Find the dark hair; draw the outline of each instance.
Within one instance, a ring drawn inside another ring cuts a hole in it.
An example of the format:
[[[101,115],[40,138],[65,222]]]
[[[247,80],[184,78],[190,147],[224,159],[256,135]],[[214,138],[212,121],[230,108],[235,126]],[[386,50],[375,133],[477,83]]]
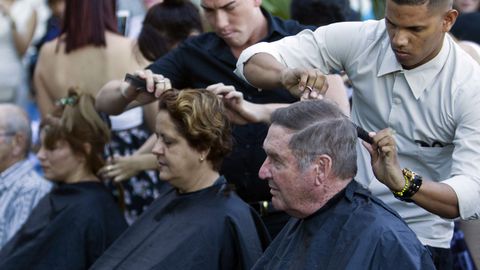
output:
[[[171,49],[178,43],[188,38],[193,31],[203,32],[201,17],[198,9],[194,4],[187,0],[165,0],[164,2],[156,4],[149,9],[144,20],[142,29],[138,38],[138,46],[143,56],[148,60],[153,61],[161,57]]]
[[[55,112],[47,116],[41,123],[41,129],[44,134],[43,144],[48,149],[53,149],[58,141],[66,141],[75,153],[79,153],[86,157],[87,166],[95,174],[104,164],[103,153],[105,145],[110,140],[110,131],[107,125],[103,121],[95,109],[94,103],[95,103],[94,97],[90,94],[84,93],[78,93],[73,89],[69,89],[67,97],[59,100],[58,107]],[[89,143],[92,148],[88,154],[83,144]]]
[[[65,33],[66,53],[68,53],[76,49],[89,45],[98,46],[106,46],[105,31],[109,31],[117,33],[117,25],[115,11],[116,7],[115,0],[68,0],[66,3],[64,19],[61,34]]]
[[[431,9],[435,9],[441,7],[452,7],[453,3],[453,0],[390,0],[399,5],[423,5],[427,3],[428,8]]]
[[[349,0],[292,0],[290,7],[291,18],[303,24],[307,25],[322,26],[337,22],[350,21],[356,21],[360,20],[360,15],[350,8]]]
[[[357,169],[356,161],[357,157],[356,151],[357,137],[356,129],[349,119],[343,115],[338,106],[333,103],[322,100],[308,100],[294,103],[287,107],[276,110],[271,116],[272,125],[278,125],[296,132],[289,141],[289,146],[297,160],[300,169],[304,169],[313,162],[318,155],[325,154],[329,156],[332,160],[332,165],[333,173],[338,177],[342,179],[350,179],[355,176]]]
[[[209,150],[208,156],[205,158],[212,163],[214,170],[220,170],[223,159],[231,150],[232,144],[231,128],[225,110],[224,106],[217,96],[210,91],[202,89],[187,89],[179,91],[175,90],[170,90],[163,93],[160,99],[159,108],[168,112],[177,130],[187,141],[191,147],[200,151]]]
[[[67,1],[65,0],[48,0],[47,3],[48,1],[48,5],[53,5],[57,3]]]

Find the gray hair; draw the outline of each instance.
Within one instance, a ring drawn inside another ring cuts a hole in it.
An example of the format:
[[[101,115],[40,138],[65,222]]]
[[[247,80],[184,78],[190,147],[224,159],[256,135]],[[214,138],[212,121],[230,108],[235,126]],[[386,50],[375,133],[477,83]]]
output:
[[[320,155],[324,154],[329,156],[332,160],[332,169],[334,174],[338,177],[344,179],[352,178],[357,173],[357,166],[356,161],[357,155],[356,151],[357,135],[356,129],[349,119],[343,115],[339,108],[334,104],[330,102],[322,100],[309,100],[295,103],[287,107],[276,110],[271,117],[272,123],[289,129],[295,132],[289,142],[289,146],[298,162],[299,169],[303,170],[308,166]]]
[[[25,135],[25,142],[24,157],[27,157],[30,150],[32,137],[32,133],[30,124],[30,120],[26,112],[20,107],[13,104],[0,104],[0,110],[3,115],[4,126],[6,133],[15,133],[15,134],[19,133]]]

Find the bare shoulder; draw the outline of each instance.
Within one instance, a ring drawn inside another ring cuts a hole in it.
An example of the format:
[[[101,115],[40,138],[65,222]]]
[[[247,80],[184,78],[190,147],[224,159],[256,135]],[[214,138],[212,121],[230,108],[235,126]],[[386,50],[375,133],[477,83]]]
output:
[[[131,39],[114,33],[107,32],[106,39],[107,37],[107,45],[110,49],[110,53],[114,55],[118,62],[122,60],[118,57],[121,55],[123,60],[129,62],[129,65],[134,65],[138,67],[138,68],[142,68],[148,65],[148,61],[142,56],[137,46],[136,40]]]
[[[47,42],[42,46],[40,51],[40,55],[50,56],[54,54],[57,50],[57,47],[60,45],[58,40],[60,39],[56,38],[52,40]]]

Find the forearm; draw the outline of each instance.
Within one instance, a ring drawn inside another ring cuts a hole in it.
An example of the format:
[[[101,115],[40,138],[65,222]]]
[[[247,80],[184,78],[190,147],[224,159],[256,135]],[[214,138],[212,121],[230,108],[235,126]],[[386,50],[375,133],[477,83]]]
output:
[[[418,191],[412,198],[416,204],[424,209],[441,217],[451,219],[456,218],[460,216],[459,209],[459,205],[457,196],[455,192],[449,185],[435,182],[427,180],[423,180],[422,185]]]
[[[244,65],[243,73],[249,83],[256,87],[264,89],[268,89],[279,88],[283,87],[282,82],[281,76],[282,72],[286,67],[280,63],[272,56],[268,54],[264,53],[259,53],[252,56]]]
[[[335,102],[346,116],[350,116],[350,104],[348,99],[347,90],[340,75],[327,75],[328,86],[328,90],[325,94],[325,98],[329,99]]]
[[[250,110],[255,111],[256,117],[257,118],[255,122],[260,122],[269,124],[271,120],[271,116],[276,109],[287,107],[287,106],[291,104],[279,103],[261,104],[249,103],[247,108]]]
[[[14,44],[17,52],[20,57],[24,57],[23,56],[26,52],[33,38],[36,26],[36,13],[37,12],[33,11],[32,15],[28,21],[27,24],[27,29],[25,33],[23,33],[19,32],[14,22],[12,20],[12,31]]]
[[[157,101],[149,104],[147,104],[143,106],[144,116],[145,122],[150,132],[153,133],[155,129],[156,117],[157,114],[159,110],[159,105],[158,101]]]
[[[152,150],[154,146],[156,139],[156,135],[152,134],[145,142],[135,153],[135,155],[147,154],[151,153]]]
[[[123,112],[127,107],[133,100],[127,98],[122,95],[122,88],[127,87],[132,87],[128,83],[118,80],[113,80],[104,85],[100,90],[96,97],[95,105],[97,110],[104,112],[111,115],[117,115]]]
[[[146,153],[142,154],[136,154],[135,157],[137,160],[139,171],[152,170],[156,169],[157,167],[157,162],[156,158],[153,154],[149,153]]]

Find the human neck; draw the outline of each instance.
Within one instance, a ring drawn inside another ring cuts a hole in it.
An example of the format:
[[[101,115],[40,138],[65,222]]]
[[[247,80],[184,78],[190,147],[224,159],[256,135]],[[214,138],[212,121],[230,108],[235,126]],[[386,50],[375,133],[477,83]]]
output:
[[[196,175],[197,177],[193,180],[189,182],[190,184],[189,186],[182,188],[178,188],[179,193],[189,193],[201,190],[209,187],[213,185],[218,178],[220,174],[216,171],[209,169],[203,169],[205,170],[200,170]]]
[[[320,187],[319,188],[318,192],[313,195],[312,200],[308,201],[303,205],[302,210],[295,214],[295,217],[300,218],[305,218],[313,214],[319,210],[327,204],[330,200],[347,186],[352,180],[345,179],[341,179],[335,178],[337,179],[332,179]]]
[[[99,179],[94,173],[89,170],[83,169],[85,170],[78,170],[76,171],[65,179],[63,182],[69,184],[84,182],[97,181],[99,181]]]

